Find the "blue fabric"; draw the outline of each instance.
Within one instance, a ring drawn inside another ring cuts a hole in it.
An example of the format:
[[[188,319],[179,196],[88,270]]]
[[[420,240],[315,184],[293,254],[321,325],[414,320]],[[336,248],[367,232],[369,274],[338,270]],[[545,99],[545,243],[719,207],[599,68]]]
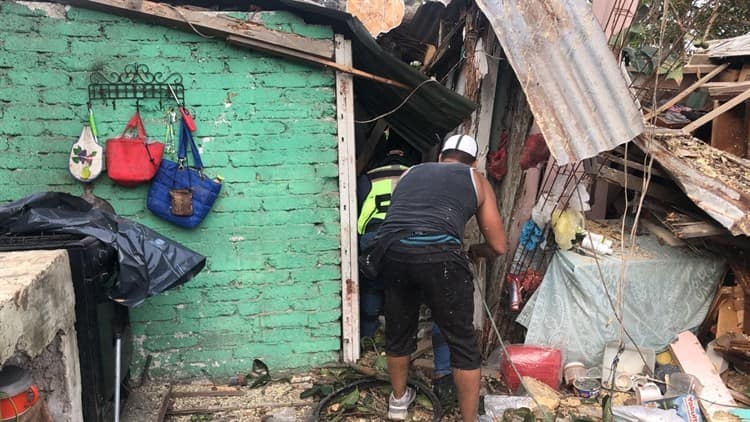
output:
[[[183,166],[170,160],[163,159],[159,169],[151,184],[147,199],[147,208],[160,218],[182,227],[191,228],[198,226],[207,215],[216,200],[221,189],[222,184],[207,177],[202,173],[203,167],[198,150],[194,142],[190,131],[183,120],[181,123],[178,156],[181,161],[186,160],[188,144],[192,152],[194,168],[189,167],[186,162]],[[190,189],[192,196],[193,215],[187,216],[176,216],[171,213],[170,189]]]
[[[519,242],[522,247],[527,250],[532,250],[536,249],[542,240],[543,230],[538,226],[537,226],[533,220],[529,219],[522,228],[520,236]]]
[[[449,345],[436,324],[433,324],[432,331],[432,342],[434,366],[433,377],[436,378],[447,375],[451,373],[450,356],[450,352]]]

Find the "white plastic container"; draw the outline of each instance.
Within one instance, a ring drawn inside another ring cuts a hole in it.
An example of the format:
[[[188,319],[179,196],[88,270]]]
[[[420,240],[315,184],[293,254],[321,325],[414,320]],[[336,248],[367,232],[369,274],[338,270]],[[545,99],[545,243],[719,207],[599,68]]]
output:
[[[619,362],[615,371],[617,375],[624,374],[629,376],[643,374],[649,372],[653,373],[655,362],[655,352],[651,349],[640,347],[640,351],[645,359],[645,364],[636,348],[631,345],[626,345],[625,349],[619,358]],[[611,366],[617,352],[619,343],[616,341],[611,341],[606,343],[603,356],[602,371],[602,383],[606,386],[611,378]]]

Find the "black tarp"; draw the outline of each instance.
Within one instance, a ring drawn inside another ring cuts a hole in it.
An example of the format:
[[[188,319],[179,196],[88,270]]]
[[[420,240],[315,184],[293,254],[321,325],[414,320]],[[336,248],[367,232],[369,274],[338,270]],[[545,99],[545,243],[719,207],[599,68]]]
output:
[[[109,293],[112,300],[130,307],[139,306],[147,298],[184,283],[200,272],[205,265],[205,257],[179,244],[140,224],[93,207],[82,198],[59,192],[41,192],[0,207],[0,235],[39,233],[61,233],[92,236],[115,248],[118,256],[119,270],[118,280]]]

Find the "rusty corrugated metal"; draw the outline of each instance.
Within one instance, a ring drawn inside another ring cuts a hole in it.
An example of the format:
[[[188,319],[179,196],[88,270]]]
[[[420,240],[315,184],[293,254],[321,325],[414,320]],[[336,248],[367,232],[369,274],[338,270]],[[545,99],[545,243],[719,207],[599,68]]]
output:
[[[552,154],[561,165],[579,161],[611,149],[632,139],[643,131],[642,115],[636,107],[600,27],[586,2],[579,0],[475,0],[491,24],[525,92],[536,121],[540,127]]]
[[[654,157],[675,182],[694,203],[733,234],[750,236],[750,187],[745,176],[750,169],[750,160],[742,159],[708,145],[697,139],[680,131],[659,128],[636,138],[635,142],[640,148]]]

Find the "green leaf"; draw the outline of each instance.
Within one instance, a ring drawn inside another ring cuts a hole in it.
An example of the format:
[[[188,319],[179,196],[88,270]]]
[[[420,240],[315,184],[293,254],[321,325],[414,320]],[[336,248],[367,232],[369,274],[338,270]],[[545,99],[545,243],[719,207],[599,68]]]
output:
[[[318,385],[316,385],[303,391],[299,396],[300,399],[304,399],[307,398],[312,397],[321,392],[321,387]]]
[[[92,151],[90,155],[88,156],[91,157],[95,157],[97,155],[97,151]]]
[[[374,363],[375,368],[380,372],[387,372],[387,357],[382,355],[377,357]]]
[[[416,398],[416,403],[429,410],[433,410],[433,404],[430,399],[428,399],[425,395],[421,394],[418,394]]]
[[[683,70],[684,70],[682,65],[679,65],[672,69],[667,73],[666,78],[669,79],[675,80],[678,85],[682,84],[683,76]]]
[[[347,409],[352,408],[356,405],[359,400],[359,392],[358,388],[355,388],[354,390],[349,393],[345,396],[344,397],[340,403],[342,407],[347,408]]]
[[[329,395],[333,393],[334,391],[334,386],[329,384],[323,384],[325,385],[321,385],[320,388],[321,395],[325,396],[324,397]]]
[[[80,161],[79,157],[72,157],[71,159],[74,163],[78,164]]]
[[[80,154],[80,153],[82,150],[80,146],[76,145],[73,149],[74,154]]]

